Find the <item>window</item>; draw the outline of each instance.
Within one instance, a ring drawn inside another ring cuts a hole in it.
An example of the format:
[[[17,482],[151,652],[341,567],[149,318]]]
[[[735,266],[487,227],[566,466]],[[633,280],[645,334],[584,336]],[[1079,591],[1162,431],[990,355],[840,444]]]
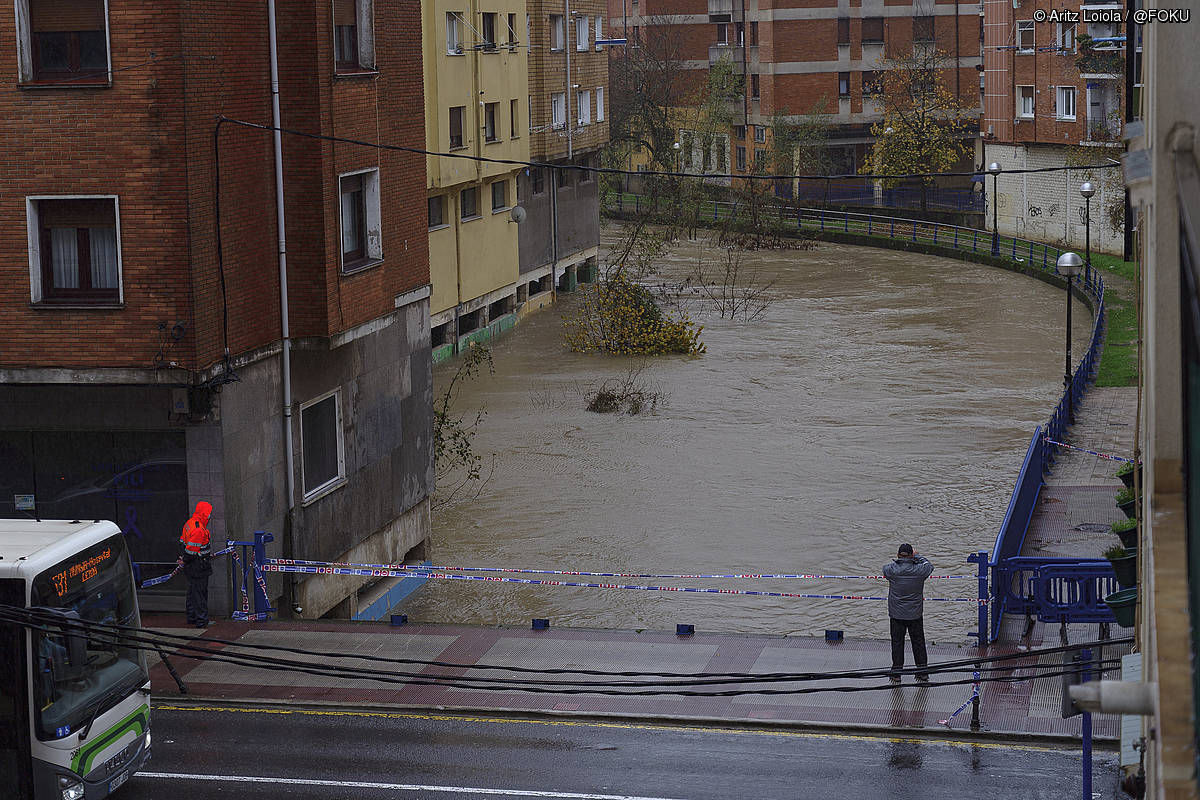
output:
[[[931,42],[935,40],[935,24],[933,16],[915,16],[913,19],[913,40],[919,42]]]
[[[850,72],[840,72],[838,75],[838,93],[840,97],[848,97],[850,93]]]
[[[27,198],[32,298],[34,302],[85,304],[113,304],[121,302],[121,264],[117,216],[117,198],[113,196],[78,198]]]
[[[78,0],[67,5],[51,0],[17,0],[18,11],[17,22],[21,45],[18,49],[21,81],[106,83],[109,79],[108,27],[104,0]]]
[[[1017,93],[1018,101],[1017,112],[1017,116],[1021,118],[1034,118],[1035,101],[1034,86],[1029,85],[1027,86],[1017,86]]]
[[[589,17],[585,15],[576,16],[575,24],[576,30],[576,49],[583,52],[589,48],[589,36],[588,31]]]
[[[864,70],[862,73],[862,92],[864,97],[878,94],[880,90],[879,79],[879,72],[872,70]]]
[[[756,21],[752,21],[750,29],[750,46],[756,46],[759,44],[758,33],[758,27],[759,23]]]
[[[463,132],[463,127],[465,107],[459,106],[449,108],[449,128],[450,148],[452,149],[464,147]]]
[[[632,47],[640,47],[640,27],[637,25],[632,26],[633,36]]]
[[[510,101],[510,138],[519,138],[520,133],[519,120],[519,107],[517,98]]]
[[[1057,88],[1057,102],[1056,115],[1058,119],[1072,121],[1076,119],[1076,89],[1072,86],[1061,86]]]
[[[507,181],[502,180],[491,183],[492,205],[492,210],[494,214],[507,208]]]
[[[380,216],[378,170],[368,170],[340,176],[339,183],[342,267],[345,271],[382,259],[380,240]]]
[[[724,46],[728,45],[728,23],[716,23],[716,44],[720,46]]]
[[[483,12],[481,15],[481,29],[482,45],[485,50],[496,50],[496,22],[497,14],[493,12]]]
[[[516,14],[507,14],[507,42],[510,47],[517,45],[516,22]]]
[[[754,127],[754,141],[758,143],[765,143],[766,139],[766,126],[759,125]]]
[[[738,171],[746,171],[746,155],[747,157],[746,147],[742,146],[736,146],[736,164]]]
[[[335,64],[337,70],[358,68],[358,54],[357,15],[354,0],[334,0],[333,8],[334,20],[334,42]]]
[[[1017,21],[1017,31],[1016,35],[1017,43],[1017,51],[1020,53],[1033,53],[1035,48],[1034,31],[1034,22],[1030,20]]]
[[[462,33],[462,19],[461,12],[446,12],[446,19],[447,54],[462,54],[463,50]]]
[[[579,125],[590,125],[592,120],[591,103],[591,94],[590,90],[581,90],[577,97],[577,102],[579,114]]]
[[[428,227],[431,230],[443,227],[447,225],[445,214],[445,195],[439,195],[428,198],[428,210],[429,222]]]
[[[549,18],[550,22],[550,47],[552,51],[560,51],[564,49],[565,30],[564,27],[564,16],[551,14]]]
[[[596,118],[597,122],[602,122],[605,120],[604,97],[604,87],[596,87]]]
[[[301,419],[302,480],[305,501],[311,499],[325,490],[331,488],[344,478],[345,473],[343,436],[340,403],[340,389],[301,405],[300,415]]]
[[[499,141],[496,122],[498,103],[492,102],[484,105],[484,137],[486,142],[494,142]]]
[[[742,125],[736,125],[733,127],[734,137],[735,139],[744,140],[746,136],[746,126]]]
[[[583,156],[580,160],[580,164],[583,168],[579,174],[579,183],[589,183],[595,181],[595,174],[592,170],[593,164],[593,160],[591,156]]]
[[[758,173],[762,173],[766,171],[768,161],[767,160],[767,152],[765,149],[757,148],[754,151],[754,171]]]
[[[555,170],[557,187],[560,189],[568,187],[570,184],[572,170],[557,168]]]
[[[760,96],[760,76],[754,73],[751,77],[751,95],[752,99],[758,99]]]
[[[543,168],[539,167],[532,167],[528,169],[532,192],[535,196],[545,192],[545,184]]]
[[[603,18],[597,14],[594,19],[594,33],[595,49],[600,51],[601,47],[599,42],[604,38],[603,33]]]
[[[737,47],[744,47],[744,42],[745,34],[744,23],[738,22],[740,23],[736,23],[736,29]]]
[[[479,217],[479,187],[476,186],[465,189],[460,192],[460,219],[464,221],[474,219]]]
[[[1076,28],[1075,24],[1057,23],[1056,38],[1057,46],[1060,52],[1068,53],[1072,53],[1076,52],[1075,38]]]
[[[884,39],[883,30],[883,17],[864,17],[862,20],[862,33],[861,37],[863,43],[882,43]]]
[[[850,45],[850,19],[847,17],[839,17],[837,20],[837,43],[840,45]]]
[[[566,111],[565,92],[551,93],[551,115],[552,127],[555,129],[560,129],[566,126]]]

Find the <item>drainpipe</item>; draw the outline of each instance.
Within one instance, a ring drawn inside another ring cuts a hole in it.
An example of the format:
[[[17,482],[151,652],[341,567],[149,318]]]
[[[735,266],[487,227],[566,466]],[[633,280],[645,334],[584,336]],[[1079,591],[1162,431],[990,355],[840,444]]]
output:
[[[748,125],[748,102],[745,84],[749,75],[748,64],[748,46],[747,41],[748,37],[746,13],[746,4],[745,0],[741,0],[741,21],[743,33],[742,38],[742,42],[743,80],[744,84],[743,99],[743,126]],[[737,29],[735,25],[735,33]]]
[[[571,90],[572,86],[571,65],[571,40],[570,31],[573,26],[570,14],[570,0],[565,0],[564,29],[564,48],[566,59],[566,71],[565,112],[568,137],[568,160],[573,159],[573,133],[574,125],[571,120]]]
[[[282,397],[286,500],[287,510],[285,515],[282,547],[284,558],[294,558],[293,512],[295,495],[289,319],[283,174],[276,18],[275,0],[268,0],[269,52],[271,91],[277,228],[282,351]],[[283,614],[290,615],[294,604],[295,578],[289,574],[284,583]]]
[[[549,187],[551,206],[552,258],[551,264],[552,292],[552,300],[557,301],[557,286],[556,271],[558,255],[558,221],[557,198],[557,167],[551,166],[549,170]]]

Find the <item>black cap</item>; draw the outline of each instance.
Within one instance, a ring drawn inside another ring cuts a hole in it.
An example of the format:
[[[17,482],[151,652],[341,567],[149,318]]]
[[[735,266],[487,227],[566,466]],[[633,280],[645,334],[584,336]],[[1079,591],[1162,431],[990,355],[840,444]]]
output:
[[[898,557],[911,557],[914,552],[912,545],[908,543],[901,543],[898,549]]]

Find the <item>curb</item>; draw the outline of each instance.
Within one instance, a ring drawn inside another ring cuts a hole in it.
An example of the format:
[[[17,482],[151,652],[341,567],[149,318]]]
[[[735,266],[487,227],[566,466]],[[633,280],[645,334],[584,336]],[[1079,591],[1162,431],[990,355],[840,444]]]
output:
[[[651,715],[610,712],[590,712],[456,706],[430,706],[387,703],[373,703],[368,706],[356,706],[343,703],[318,701],[299,701],[155,694],[151,704],[168,703],[185,706],[207,705],[230,708],[250,706],[262,710],[432,713],[456,716],[488,714],[518,720],[534,721],[550,718],[587,723],[657,723],[664,726],[745,729],[761,732],[779,731],[855,735],[868,735],[952,742],[958,744],[1006,744],[1031,743],[1075,749],[1082,747],[1082,738],[1073,735],[1017,731],[988,731],[972,732],[968,729],[951,729],[943,727],[898,727],[861,723],[767,720],[748,718],[720,718],[678,715]],[[1118,750],[1120,741],[1116,738],[1095,736],[1092,747],[1103,750]],[[973,740],[965,743],[963,737]]]

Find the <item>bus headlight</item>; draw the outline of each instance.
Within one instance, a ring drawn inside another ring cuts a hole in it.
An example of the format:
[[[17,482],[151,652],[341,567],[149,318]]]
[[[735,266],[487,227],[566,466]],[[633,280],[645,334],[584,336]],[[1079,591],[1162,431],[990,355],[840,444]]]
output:
[[[65,776],[59,776],[58,782],[60,787],[62,800],[81,800],[84,796],[85,792],[85,788],[83,783],[77,779]]]

